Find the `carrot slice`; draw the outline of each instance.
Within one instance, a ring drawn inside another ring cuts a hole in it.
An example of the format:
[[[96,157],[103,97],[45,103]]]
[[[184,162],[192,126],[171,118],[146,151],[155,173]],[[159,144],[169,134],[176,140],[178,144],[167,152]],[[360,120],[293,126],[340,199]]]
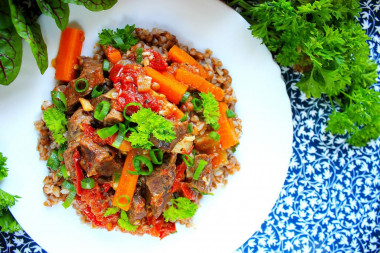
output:
[[[218,123],[220,126],[218,130],[218,134],[220,135],[220,142],[223,149],[226,149],[236,145],[239,142],[237,134],[231,118],[227,118],[226,113],[228,109],[228,107],[226,103],[221,102],[220,101],[219,106],[220,115]]]
[[[157,92],[164,94],[170,102],[177,104],[178,104],[186,91],[188,87],[188,86],[174,79],[168,77],[164,75],[152,68],[148,67],[144,67],[145,71],[148,76],[152,77],[152,80],[160,84],[160,88]]]
[[[206,71],[202,66],[202,65],[197,62],[193,57],[186,52],[177,46],[175,45],[169,50],[168,54],[169,58],[173,61],[180,63],[186,63],[196,67],[199,71],[200,75],[204,78],[207,78],[208,76],[207,72]]]
[[[61,34],[60,44],[57,56],[55,62],[56,73],[55,74],[55,79],[67,82],[75,78],[76,71],[75,67],[79,62],[78,58],[81,54],[82,47],[84,39],[84,32],[78,29],[72,28],[66,28]]]
[[[130,207],[136,187],[137,181],[139,176],[130,174],[129,175],[128,171],[135,171],[133,164],[133,160],[136,155],[136,150],[132,149],[127,155],[123,168],[120,178],[120,180],[113,199],[112,204],[126,211],[128,211]]]
[[[198,75],[192,73],[182,68],[180,68],[176,71],[175,75],[176,79],[202,92],[206,93],[211,92],[218,101],[222,101],[224,97],[224,91],[220,88],[207,81],[207,80]]]
[[[115,64],[120,60],[121,60],[122,57],[120,51],[109,45],[106,48],[106,55],[108,59],[111,63]]]

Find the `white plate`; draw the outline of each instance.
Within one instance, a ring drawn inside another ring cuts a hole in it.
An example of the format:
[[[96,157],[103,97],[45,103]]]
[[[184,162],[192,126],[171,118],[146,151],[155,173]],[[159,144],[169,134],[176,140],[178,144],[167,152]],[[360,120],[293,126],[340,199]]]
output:
[[[279,194],[285,178],[291,153],[292,129],[290,104],[280,72],[267,49],[251,36],[247,23],[233,10],[217,0],[120,0],[117,5],[107,11],[95,13],[71,4],[70,22],[75,22],[84,28],[86,38],[82,55],[92,55],[94,44],[101,29],[107,27],[113,28],[122,27],[127,23],[146,28],[158,27],[167,30],[177,36],[180,42],[202,51],[208,48],[212,49],[215,57],[221,59],[233,78],[233,85],[238,99],[237,112],[243,121],[243,134],[237,155],[241,165],[241,171],[229,177],[229,183],[216,191],[214,196],[205,196],[194,218],[195,229],[178,226],[178,232],[162,240],[148,236],[141,237],[98,229],[94,229],[82,224],[72,208],[65,210],[60,204],[50,208],[43,206],[45,197],[42,191],[43,180],[47,173],[45,162],[39,161],[39,155],[36,149],[38,135],[33,124],[41,115],[40,106],[44,100],[50,100],[49,93],[54,86],[54,70],[51,66],[42,77],[37,68],[28,46],[24,42],[24,55],[21,71],[16,81],[8,87],[0,87],[0,150],[8,158],[9,176],[0,186],[6,190],[22,197],[11,211],[28,234],[48,252],[162,252],[232,252],[249,238],[260,226],[269,213]],[[47,45],[50,61],[55,57],[59,43],[60,33],[52,19],[47,16],[39,19]]]

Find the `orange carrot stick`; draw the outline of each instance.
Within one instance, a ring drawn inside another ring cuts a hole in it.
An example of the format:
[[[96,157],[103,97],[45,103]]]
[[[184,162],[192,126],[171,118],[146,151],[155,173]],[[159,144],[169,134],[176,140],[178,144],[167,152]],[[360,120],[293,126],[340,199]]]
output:
[[[84,32],[78,29],[72,28],[67,28],[62,32],[61,36],[59,48],[55,63],[56,72],[55,75],[55,79],[67,82],[73,80],[76,72],[75,67],[79,62],[78,58],[81,54],[82,47],[84,39]]]
[[[123,168],[120,178],[120,180],[113,199],[112,204],[128,212],[134,194],[137,182],[139,176],[130,174],[129,175],[128,171],[135,171],[133,164],[133,160],[136,155],[136,151],[132,149],[127,155]]]
[[[169,58],[173,61],[180,63],[186,63],[196,67],[199,71],[199,73],[203,78],[207,78],[208,76],[207,72],[205,70],[202,66],[202,65],[197,62],[193,57],[186,52],[177,46],[175,45],[169,50],[168,54]]]
[[[218,130],[218,134],[220,135],[220,142],[223,149],[226,149],[231,147],[234,146],[239,143],[238,136],[237,134],[231,118],[227,118],[226,113],[227,109],[228,111],[228,107],[225,103],[221,102],[220,101],[219,106],[220,115],[218,123],[220,126]]]
[[[120,60],[121,60],[122,57],[120,51],[109,45],[108,45],[106,49],[106,55],[108,59],[111,63],[115,64]]]
[[[211,92],[218,101],[222,101],[224,97],[224,91],[220,88],[214,85],[203,78],[202,77],[192,73],[182,68],[180,68],[176,71],[175,75],[176,79],[202,92],[206,93]]]
[[[164,76],[169,78],[173,80],[176,80],[174,76],[174,75],[167,71],[161,72],[162,76],[163,74]]]
[[[164,94],[170,102],[177,104],[178,104],[186,91],[188,87],[188,86],[176,80],[163,75],[159,72],[152,68],[148,67],[144,67],[145,71],[148,76],[152,77],[152,80],[160,84],[160,88],[157,92]]]

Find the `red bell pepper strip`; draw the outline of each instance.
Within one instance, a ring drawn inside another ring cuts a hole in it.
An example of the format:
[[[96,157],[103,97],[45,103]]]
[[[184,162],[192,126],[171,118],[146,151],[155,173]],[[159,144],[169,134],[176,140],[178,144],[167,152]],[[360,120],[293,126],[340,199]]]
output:
[[[84,176],[83,175],[82,169],[79,162],[80,156],[79,152],[77,149],[74,151],[73,158],[75,167],[76,175],[76,181],[75,183],[77,195],[79,195],[79,197],[82,193],[81,180],[82,180]]]

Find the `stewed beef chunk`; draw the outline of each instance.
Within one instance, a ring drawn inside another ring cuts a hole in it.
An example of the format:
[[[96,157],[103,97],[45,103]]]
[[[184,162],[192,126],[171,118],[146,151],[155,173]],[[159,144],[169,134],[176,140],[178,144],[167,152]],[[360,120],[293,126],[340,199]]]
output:
[[[171,193],[171,189],[175,179],[176,161],[176,154],[172,154],[168,162],[165,163],[158,168],[155,168],[151,174],[145,178],[146,196],[147,203],[151,206],[153,215],[156,219],[160,216],[164,208],[170,199],[172,194]]]

